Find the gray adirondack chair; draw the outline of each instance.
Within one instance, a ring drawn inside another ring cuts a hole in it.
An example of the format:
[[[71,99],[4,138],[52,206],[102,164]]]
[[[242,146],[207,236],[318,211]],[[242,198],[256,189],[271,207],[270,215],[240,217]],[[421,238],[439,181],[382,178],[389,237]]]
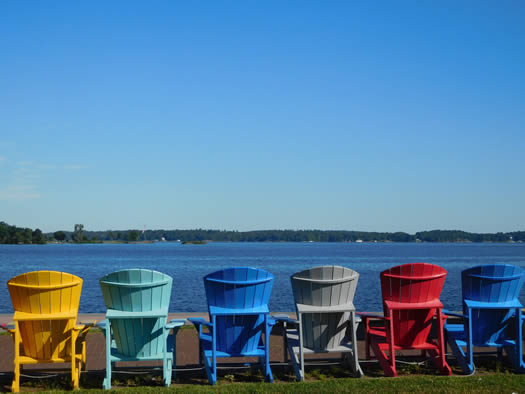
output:
[[[320,266],[297,273],[291,276],[291,280],[297,315],[297,320],[285,318],[277,318],[285,324],[285,341],[296,372],[296,376],[299,381],[304,379],[304,355],[319,353],[342,353],[346,358],[356,376],[363,376],[358,360],[356,333],[357,323],[353,301],[359,274],[353,270],[339,266]]]

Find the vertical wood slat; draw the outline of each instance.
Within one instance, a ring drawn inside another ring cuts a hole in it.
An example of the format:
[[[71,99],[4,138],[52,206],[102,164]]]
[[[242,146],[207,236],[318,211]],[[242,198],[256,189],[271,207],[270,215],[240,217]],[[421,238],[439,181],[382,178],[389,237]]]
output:
[[[57,359],[59,355],[61,348],[60,344],[63,340],[61,337],[65,327],[65,323],[62,321],[51,321],[51,335],[52,339],[51,348],[51,357]],[[61,289],[57,289],[50,292],[50,297],[51,313],[59,313],[61,308]],[[50,283],[60,283],[62,279],[62,276],[60,272],[50,272]]]
[[[51,319],[46,321],[41,321],[41,329],[42,341],[43,345],[42,347],[43,359],[50,359],[52,354],[51,349]],[[40,296],[41,312],[47,314],[51,313],[51,291],[47,291],[45,292],[41,292]],[[49,272],[42,272],[38,274],[39,279],[38,282],[42,285],[51,285],[51,280]]]

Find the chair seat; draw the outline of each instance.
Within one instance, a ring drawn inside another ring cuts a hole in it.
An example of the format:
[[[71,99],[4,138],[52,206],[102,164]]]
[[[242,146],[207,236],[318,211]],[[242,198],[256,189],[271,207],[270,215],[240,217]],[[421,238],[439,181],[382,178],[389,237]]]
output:
[[[467,337],[464,326],[463,324],[446,324],[445,329],[449,338],[455,340],[458,345],[463,347],[467,346]],[[500,341],[496,342],[480,342],[474,341],[472,345],[479,347],[494,347],[511,346],[515,346],[515,341],[502,337]]]
[[[265,355],[265,350],[264,345],[262,345],[257,347],[257,348],[250,352],[236,353],[230,353],[216,350],[216,357],[259,357]],[[203,333],[200,337],[201,345],[206,356],[207,357],[212,357],[212,341],[211,336]]]
[[[303,354],[328,353],[338,353],[353,352],[354,350],[353,345],[348,341],[346,341],[330,349],[318,348],[310,348],[303,345]],[[298,354],[300,350],[300,346],[298,330],[294,329],[290,329],[286,331],[286,336],[288,343],[289,348],[291,348],[295,354]]]
[[[112,347],[111,350],[111,362],[128,361],[133,361],[156,360],[162,360],[164,356],[164,353],[157,354],[146,356],[135,356],[137,357],[130,356],[126,356],[119,353],[117,349]],[[167,359],[173,360],[173,354],[170,350],[166,353]]]
[[[71,357],[58,357],[51,359],[37,359],[27,356],[23,355],[19,355],[19,359],[22,364],[37,364],[66,363],[71,362]],[[82,359],[82,355],[80,354],[76,354],[75,357],[76,360],[80,360]]]

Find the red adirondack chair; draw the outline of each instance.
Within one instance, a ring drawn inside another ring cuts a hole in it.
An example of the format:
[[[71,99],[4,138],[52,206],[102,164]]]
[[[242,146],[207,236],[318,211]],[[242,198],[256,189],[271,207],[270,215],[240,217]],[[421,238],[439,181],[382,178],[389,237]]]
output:
[[[445,345],[443,331],[443,326],[446,318],[442,312],[443,305],[439,299],[447,272],[439,266],[427,263],[412,263],[390,268],[380,274],[383,303],[384,317],[366,313],[360,313],[366,326],[366,357],[370,359],[370,346],[384,371],[386,376],[396,376],[395,351],[413,349],[421,350],[423,357],[427,352],[442,375],[451,375],[451,370],[445,360]],[[437,343],[429,337],[433,319],[437,320],[438,339]],[[370,325],[370,319],[379,319],[384,322],[383,326],[376,326]]]

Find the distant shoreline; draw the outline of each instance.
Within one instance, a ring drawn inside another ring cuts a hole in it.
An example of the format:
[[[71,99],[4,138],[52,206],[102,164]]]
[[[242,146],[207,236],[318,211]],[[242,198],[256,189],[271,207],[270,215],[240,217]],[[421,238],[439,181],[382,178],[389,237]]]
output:
[[[75,224],[75,231],[56,231],[52,233],[42,233],[41,229],[20,228],[0,221],[0,244],[40,244],[62,242],[85,244],[90,243],[148,243],[163,242],[198,243],[215,242],[317,242],[386,243],[390,242],[399,243],[420,242],[443,243],[518,243],[525,242],[525,231],[489,233],[472,233],[459,230],[438,230],[422,231],[411,234],[404,232],[375,232],[340,230],[268,230],[240,231],[200,229],[188,230],[140,230],[135,229],[121,230],[87,231],[82,224]]]
[[[212,240],[194,241],[186,241],[182,242],[178,241],[168,241],[146,240],[144,241],[107,241],[85,242],[63,242],[51,241],[47,244],[87,245],[100,244],[135,244],[178,243],[182,245],[205,245],[209,243],[340,243],[373,244],[381,243],[382,244],[432,244],[503,244],[524,244],[525,242],[521,241],[484,241],[480,242],[466,241],[440,241],[436,242],[428,241],[411,241],[407,242],[385,241],[365,241],[361,242],[349,241],[216,241]]]

